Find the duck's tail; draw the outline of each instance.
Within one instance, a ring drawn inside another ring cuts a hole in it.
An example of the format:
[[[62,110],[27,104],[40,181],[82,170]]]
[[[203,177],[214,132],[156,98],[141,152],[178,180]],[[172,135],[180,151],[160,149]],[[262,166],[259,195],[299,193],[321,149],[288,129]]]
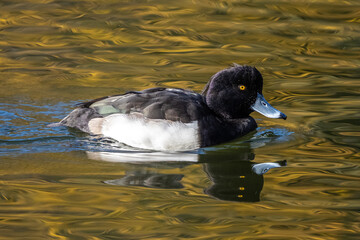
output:
[[[102,116],[97,113],[94,109],[90,108],[84,108],[80,107],[75,109],[72,112],[59,122],[57,123],[52,123],[46,126],[50,127],[54,127],[65,126],[78,129],[84,132],[91,133],[93,132],[89,129],[89,121],[95,118],[102,118]]]

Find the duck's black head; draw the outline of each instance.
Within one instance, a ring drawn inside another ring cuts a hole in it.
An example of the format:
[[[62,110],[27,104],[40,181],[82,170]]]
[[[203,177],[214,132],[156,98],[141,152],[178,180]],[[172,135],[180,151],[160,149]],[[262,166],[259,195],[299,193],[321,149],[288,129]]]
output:
[[[210,80],[204,89],[203,94],[210,109],[225,118],[232,119],[248,117],[251,112],[255,110],[268,117],[275,118],[281,118],[286,119],[286,115],[277,110],[267,103],[262,94],[263,83],[263,79],[261,74],[255,67],[243,66],[235,64],[234,66],[223,70],[215,74]]]

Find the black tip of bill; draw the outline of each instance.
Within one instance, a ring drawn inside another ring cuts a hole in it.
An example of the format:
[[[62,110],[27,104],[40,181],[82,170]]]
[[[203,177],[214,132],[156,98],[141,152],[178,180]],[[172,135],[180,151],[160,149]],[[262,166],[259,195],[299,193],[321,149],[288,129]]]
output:
[[[287,119],[287,117],[284,113],[280,113],[280,118],[281,118],[285,120]]]

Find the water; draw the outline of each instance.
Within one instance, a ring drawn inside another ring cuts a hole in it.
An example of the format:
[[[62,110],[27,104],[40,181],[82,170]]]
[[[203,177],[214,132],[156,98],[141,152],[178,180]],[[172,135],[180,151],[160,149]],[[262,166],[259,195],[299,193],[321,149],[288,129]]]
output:
[[[359,1],[290,1],[128,1],[12,0],[0,2],[0,159],[0,239],[292,239],[357,239],[359,235],[359,138],[360,36]],[[289,116],[287,121],[268,119],[254,113],[259,126],[256,132],[232,142],[191,152],[172,154],[137,151],[117,144],[108,139],[100,139],[69,131],[65,128],[48,128],[47,124],[60,120],[79,102],[103,96],[158,86],[179,87],[200,91],[212,74],[234,63],[255,65],[262,73],[265,80],[264,95],[270,103]],[[254,167],[261,163],[284,163],[284,159],[288,165],[271,169],[263,175],[254,174]]]

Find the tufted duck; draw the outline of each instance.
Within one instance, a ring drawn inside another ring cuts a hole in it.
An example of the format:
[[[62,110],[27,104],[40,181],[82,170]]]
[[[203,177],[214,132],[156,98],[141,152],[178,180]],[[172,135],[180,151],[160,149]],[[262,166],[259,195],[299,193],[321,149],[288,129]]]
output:
[[[223,70],[215,74],[206,85],[201,95],[188,90],[173,88],[153,88],[141,91],[132,91],[119,95],[105,97],[82,103],[58,124],[78,129],[87,133],[109,137],[133,147],[164,151],[184,151],[218,144],[244,135],[256,129],[257,125],[254,119],[249,115],[252,111],[256,111],[270,118],[279,118],[286,119],[286,115],[271,106],[262,95],[263,79],[260,73],[255,67],[236,65]]]

